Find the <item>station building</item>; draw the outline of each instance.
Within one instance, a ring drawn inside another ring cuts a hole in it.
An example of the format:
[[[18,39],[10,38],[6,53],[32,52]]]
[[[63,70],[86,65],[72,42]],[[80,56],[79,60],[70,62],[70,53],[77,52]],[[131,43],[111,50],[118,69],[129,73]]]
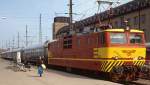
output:
[[[114,28],[121,28],[125,27],[124,21],[128,21],[128,23],[131,29],[139,29],[144,31],[145,32],[146,42],[150,42],[150,10],[150,0],[134,0],[132,1],[127,3],[111,9],[113,10],[111,11],[105,11],[99,14],[96,14],[92,16],[87,18],[80,21],[75,22],[73,25],[74,30],[77,32],[83,31],[84,29],[85,28],[89,30],[91,30],[99,24],[99,23],[104,24],[110,23],[113,27]],[[67,17],[56,17],[54,20],[53,29],[54,34],[53,35],[55,39],[56,35],[62,34],[64,33],[58,33],[60,32],[58,31],[66,33],[69,29],[69,25],[68,27],[69,22],[69,18]],[[111,16],[109,15],[112,14]],[[100,21],[102,22],[99,22]],[[57,33],[59,34],[56,34]]]
[[[65,26],[68,26],[69,24],[69,22],[70,18],[68,17],[55,17],[54,19],[53,28],[52,26],[53,30],[53,39],[55,39],[56,35],[56,34],[58,31],[60,29]]]

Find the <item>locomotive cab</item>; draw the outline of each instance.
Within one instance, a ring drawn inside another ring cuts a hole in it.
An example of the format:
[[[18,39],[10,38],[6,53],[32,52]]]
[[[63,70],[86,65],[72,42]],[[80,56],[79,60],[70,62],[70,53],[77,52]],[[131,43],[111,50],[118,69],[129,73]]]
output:
[[[134,74],[134,78],[137,73],[135,72],[140,72],[136,70],[141,70],[141,68],[145,63],[145,59],[146,51],[145,44],[144,33],[143,31],[131,29],[132,30],[118,29],[107,29],[103,31],[103,33],[100,33],[100,35],[104,33],[104,34],[103,39],[101,36],[101,40],[103,43],[103,45],[99,46],[100,47],[94,49],[94,52],[95,58],[103,59],[101,61],[101,71],[111,73],[120,74],[120,77],[117,78],[121,78],[121,74],[122,76],[126,76],[125,78],[129,78],[127,76],[133,74]],[[130,74],[125,75],[123,75],[127,73],[126,72]],[[133,78],[133,75],[132,76]]]
[[[135,30],[131,30],[127,31],[122,29],[122,31],[120,28],[120,32],[118,29],[118,31],[112,30],[114,31],[106,30],[106,37],[107,35],[106,39],[108,43],[107,42],[107,47],[108,53],[105,54],[111,54],[107,56],[109,57],[108,58],[122,59],[135,60],[140,60],[145,59],[145,53],[146,49],[145,48],[144,33],[141,31]],[[136,64],[136,65],[140,65],[144,63],[138,63],[140,64]]]

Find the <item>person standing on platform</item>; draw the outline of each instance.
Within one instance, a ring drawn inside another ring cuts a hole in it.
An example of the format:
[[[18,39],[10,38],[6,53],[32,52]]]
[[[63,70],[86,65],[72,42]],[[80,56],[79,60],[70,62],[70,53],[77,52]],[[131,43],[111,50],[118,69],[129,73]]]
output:
[[[38,69],[38,73],[40,76],[41,78],[43,73],[43,68],[42,67],[43,61],[41,57],[40,56],[37,62]]]

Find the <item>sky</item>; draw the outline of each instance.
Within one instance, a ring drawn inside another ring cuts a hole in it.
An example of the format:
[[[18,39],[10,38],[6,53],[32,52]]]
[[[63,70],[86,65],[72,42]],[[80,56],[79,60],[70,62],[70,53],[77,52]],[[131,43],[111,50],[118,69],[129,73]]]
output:
[[[25,38],[26,24],[28,27],[28,39],[29,45],[39,44],[38,43],[39,25],[39,17],[41,13],[42,15],[42,40],[43,42],[47,40],[52,40],[52,25],[54,17],[59,16],[69,16],[64,13],[68,13],[68,8],[67,4],[69,3],[69,0],[0,0],[1,1],[0,4],[0,46],[1,48],[5,48],[12,47],[13,45],[13,40],[14,42],[14,46],[17,47],[17,42],[18,38],[17,37],[19,32],[19,36],[20,45],[21,47],[25,46]],[[75,15],[73,15],[73,20],[77,21],[93,15],[96,13],[97,13],[97,9],[98,5],[97,6],[96,0],[73,0],[73,12],[77,14]],[[115,4],[112,6],[117,6],[128,2],[132,0],[119,0],[120,2],[120,4]],[[109,7],[105,5],[105,6],[102,7],[102,10],[105,10]],[[106,0],[109,1],[119,1],[117,0]]]

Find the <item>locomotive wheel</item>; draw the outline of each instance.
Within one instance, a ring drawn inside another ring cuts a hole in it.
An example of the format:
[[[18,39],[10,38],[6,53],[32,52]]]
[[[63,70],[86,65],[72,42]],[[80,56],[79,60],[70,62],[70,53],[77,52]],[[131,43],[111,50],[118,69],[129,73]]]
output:
[[[125,80],[127,82],[132,80],[132,75],[128,74],[127,73]]]
[[[112,82],[117,82],[121,79],[118,78],[120,78],[119,75],[119,74],[114,73],[110,73],[110,76],[109,77]]]
[[[126,82],[133,81],[133,80],[137,80],[136,73],[132,72],[134,73],[129,73],[125,74],[124,78]]]
[[[110,73],[110,80],[114,82],[120,82],[122,80],[122,76],[124,76],[122,72],[123,72],[123,68],[119,67],[114,67]]]

